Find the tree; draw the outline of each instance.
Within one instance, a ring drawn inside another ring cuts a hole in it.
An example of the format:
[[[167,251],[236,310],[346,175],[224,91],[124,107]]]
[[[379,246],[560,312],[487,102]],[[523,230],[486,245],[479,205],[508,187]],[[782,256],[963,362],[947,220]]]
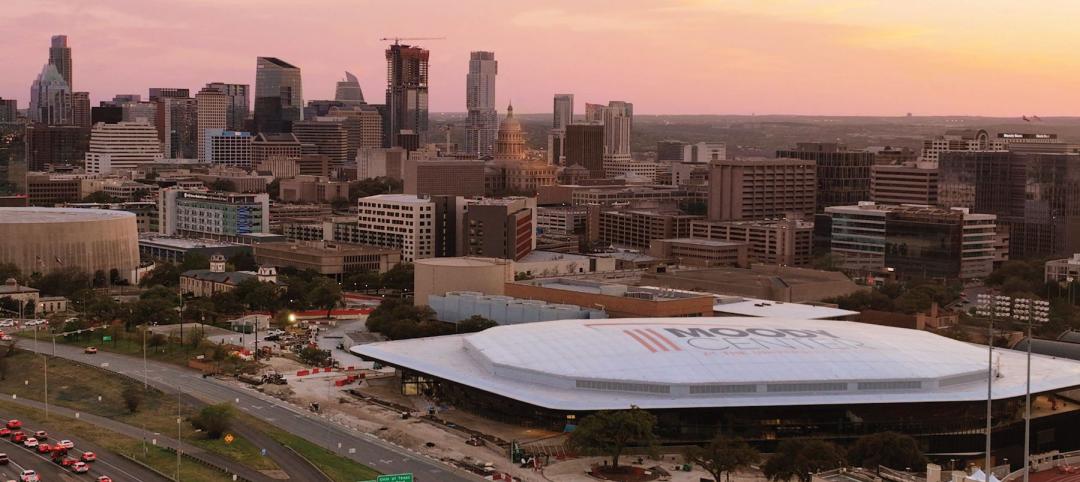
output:
[[[179,306],[179,293],[175,290],[161,285],[151,287],[140,294],[140,300],[159,299],[169,302],[175,306]]]
[[[30,285],[39,290],[46,295],[69,297],[79,290],[87,288],[91,286],[91,278],[89,274],[75,267],[63,267],[45,275],[41,275],[37,273],[31,276]]]
[[[262,282],[255,278],[248,278],[237,285],[233,292],[238,300],[252,310],[269,311],[276,311],[281,306],[278,288],[273,284]]]
[[[847,458],[849,463],[865,468],[876,470],[881,466],[899,470],[922,467],[926,464],[927,460],[915,439],[907,435],[894,432],[883,432],[867,435],[859,438],[849,451]]]
[[[108,283],[108,279],[105,270],[96,270],[93,275],[92,283],[95,288],[101,288],[106,287]]]
[[[743,440],[718,434],[704,447],[693,447],[687,450],[686,459],[690,462],[700,466],[711,474],[717,482],[725,475],[730,479],[730,473],[757,463],[760,459],[759,452]]]
[[[198,414],[191,418],[191,422],[194,427],[204,431],[209,439],[217,439],[222,437],[230,428],[234,414],[232,407],[227,403],[220,403],[203,407]]]
[[[0,283],[6,282],[8,279],[12,279],[21,280],[21,273],[19,267],[13,263],[0,263]]]
[[[137,412],[142,400],[142,395],[140,389],[134,384],[128,384],[121,393],[126,409],[127,408],[128,412],[133,414]]]
[[[306,346],[298,354],[300,359],[304,362],[313,366],[320,367],[326,365],[331,357],[330,351],[310,346]]]
[[[332,279],[324,277],[317,277],[310,283],[307,295],[308,302],[313,306],[326,309],[327,313],[327,319],[331,317],[332,311],[342,300],[342,292],[341,287],[337,282]]]
[[[207,185],[210,190],[215,191],[221,191],[234,192],[236,191],[236,187],[234,182],[228,179],[219,178],[211,182]]]
[[[215,312],[221,314],[233,315],[243,313],[245,309],[243,302],[232,291],[214,293],[210,298],[213,303]]]
[[[173,301],[158,297],[149,297],[127,304],[128,311],[125,315],[124,323],[125,329],[129,331],[135,326],[146,323],[165,324],[175,324],[180,322],[179,314],[176,309],[177,305]]]
[[[208,269],[210,260],[208,256],[198,252],[188,251],[184,256],[179,269],[181,272],[198,269]]]
[[[388,289],[402,291],[408,291],[412,289],[414,285],[414,266],[410,263],[400,263],[381,275],[380,280],[383,289]]]
[[[5,380],[8,372],[9,364],[8,358],[15,354],[17,340],[13,340],[0,347],[0,380]]]
[[[369,315],[365,324],[368,330],[381,333],[392,340],[405,339],[444,334],[454,332],[445,328],[444,325],[429,321],[434,319],[435,313],[428,307],[417,307],[407,302],[396,299],[386,299]]]
[[[97,191],[85,196],[82,200],[83,203],[115,203],[119,200],[103,191]]]
[[[490,319],[478,315],[474,315],[469,318],[458,322],[457,325],[456,331],[460,333],[469,333],[481,331],[497,326],[498,326],[498,323]]]
[[[347,277],[342,284],[343,288],[352,291],[367,291],[376,290],[381,287],[381,277],[379,273],[375,271],[362,271],[364,272],[355,273]]]
[[[116,268],[112,268],[109,272],[109,279],[111,284],[116,285],[127,285],[128,281],[120,275],[120,271]]]
[[[181,273],[180,268],[171,263],[163,262],[157,264],[138,284],[143,287],[159,285],[164,286],[178,286]]]
[[[339,197],[332,199],[330,203],[333,210],[336,211],[347,211],[353,204],[346,198]]]
[[[252,253],[245,251],[241,251],[228,259],[228,262],[233,265],[233,268],[238,271],[257,271],[259,267]]]
[[[812,474],[844,466],[844,456],[840,448],[829,442],[817,439],[788,439],[781,442],[774,453],[762,467],[763,474],[772,482],[780,482],[789,481],[794,478],[802,482],[810,482]]]
[[[657,439],[653,431],[657,420],[654,415],[633,405],[629,410],[599,411],[582,419],[570,436],[569,445],[582,453],[611,457],[612,468],[617,470],[620,456],[628,446],[641,446],[653,449]]]

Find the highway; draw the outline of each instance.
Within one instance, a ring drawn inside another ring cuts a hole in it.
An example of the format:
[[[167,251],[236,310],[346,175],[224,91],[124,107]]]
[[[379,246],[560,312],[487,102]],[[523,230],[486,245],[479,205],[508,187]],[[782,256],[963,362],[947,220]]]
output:
[[[23,423],[21,430],[30,436],[38,430],[46,430],[49,438],[42,443],[52,444],[64,439],[71,440],[74,444],[74,448],[68,451],[68,457],[78,460],[86,452],[92,452],[98,456],[97,460],[88,464],[91,469],[85,474],[76,474],[69,469],[61,467],[52,461],[48,453],[43,454],[29,448],[24,447],[22,443],[14,443],[8,438],[0,439],[0,453],[6,453],[12,461],[6,466],[0,466],[0,480],[19,480],[19,474],[25,469],[35,470],[43,480],[51,481],[55,480],[68,481],[95,479],[100,476],[105,475],[117,482],[148,482],[169,480],[133,462],[95,445],[66,433],[50,431],[38,422],[24,419],[20,419]],[[9,419],[5,417],[0,417],[0,425],[5,425]]]
[[[211,378],[203,378],[200,373],[174,365],[149,360],[145,373],[145,382],[167,393],[177,393],[178,389],[184,394],[206,403],[230,402],[246,413],[332,451],[386,474],[397,473],[413,473],[416,480],[422,482],[461,482],[483,480],[481,477],[462,471],[388,443],[370,434],[362,433],[325,420],[312,413],[255,391],[227,384]],[[84,353],[81,347],[40,342],[36,344],[24,339],[18,346],[22,349],[44,353],[92,365],[139,380],[144,380],[144,366],[141,358],[101,351],[92,355]]]

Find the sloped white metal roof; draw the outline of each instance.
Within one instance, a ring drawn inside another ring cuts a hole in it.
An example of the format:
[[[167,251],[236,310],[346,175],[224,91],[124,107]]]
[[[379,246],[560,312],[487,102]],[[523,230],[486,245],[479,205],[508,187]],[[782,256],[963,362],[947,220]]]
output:
[[[370,344],[351,348],[356,354],[548,408],[570,410],[625,408],[632,404],[646,408],[670,408],[957,401],[986,399],[987,349],[946,338],[928,332],[833,320],[724,317],[720,318],[674,318],[565,320],[496,327],[479,333]],[[1034,393],[1080,385],[1080,363],[1036,356],[1032,369]],[[999,377],[994,382],[995,399],[1024,394],[1024,355],[1006,350],[996,350]]]

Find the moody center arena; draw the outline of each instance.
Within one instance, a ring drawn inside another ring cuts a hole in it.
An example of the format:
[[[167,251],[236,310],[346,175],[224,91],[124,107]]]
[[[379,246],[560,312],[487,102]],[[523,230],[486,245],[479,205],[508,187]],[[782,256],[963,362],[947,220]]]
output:
[[[862,435],[891,430],[917,436],[929,454],[945,457],[974,456],[983,453],[988,375],[992,376],[995,455],[1010,457],[1022,447],[1026,362],[1024,353],[996,348],[991,364],[986,347],[964,343],[927,332],[842,321],[728,317],[567,320],[501,326],[476,333],[352,346],[352,353],[399,369],[403,393],[428,395],[453,406],[504,421],[556,430],[572,427],[578,419],[595,411],[639,406],[657,415],[659,435],[671,442],[708,440],[718,431],[748,439],[768,449],[778,439],[803,436],[826,437],[842,443]],[[1033,399],[1033,450],[1078,448],[1080,362],[1034,355],[1031,376]]]

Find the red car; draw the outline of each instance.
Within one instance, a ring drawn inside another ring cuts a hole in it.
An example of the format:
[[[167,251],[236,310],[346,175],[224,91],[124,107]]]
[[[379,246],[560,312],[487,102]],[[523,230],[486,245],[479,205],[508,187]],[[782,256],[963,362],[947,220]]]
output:
[[[64,467],[70,467],[79,461],[75,459],[70,457],[64,457],[60,458],[54,459],[55,462]]]
[[[37,447],[37,452],[42,454],[46,453],[50,453],[52,451],[52,447],[49,445],[45,443],[40,443]]]
[[[27,438],[27,434],[21,431],[13,431],[11,435],[11,441],[14,443],[21,443]]]
[[[76,462],[71,465],[72,471],[76,473],[85,473],[89,471],[90,467],[86,463],[82,462]]]
[[[84,452],[81,456],[80,458],[82,462],[92,462],[96,461],[96,454],[93,452]]]
[[[16,419],[12,419],[7,422],[6,427],[13,430],[17,429],[22,427],[22,422]]]
[[[10,428],[2,427],[4,428],[0,428],[0,437],[6,437],[10,436],[12,432]]]
[[[107,476],[101,475],[103,476],[99,476],[96,480],[96,482],[113,482],[111,478]]]

